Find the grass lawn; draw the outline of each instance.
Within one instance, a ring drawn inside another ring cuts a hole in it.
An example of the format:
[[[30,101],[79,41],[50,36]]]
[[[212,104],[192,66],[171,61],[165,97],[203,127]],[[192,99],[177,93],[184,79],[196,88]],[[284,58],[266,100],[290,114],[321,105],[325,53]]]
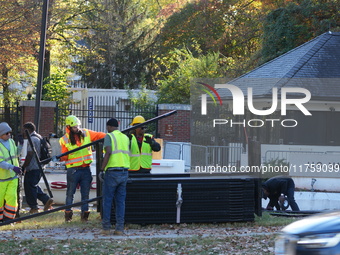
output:
[[[278,231],[284,226],[297,219],[295,218],[274,217],[265,212],[262,217],[256,217],[254,222],[245,222],[210,224],[168,224],[143,226],[130,224],[126,225],[127,236],[104,236],[100,235],[101,226],[100,215],[96,212],[91,212],[90,221],[85,224],[81,223],[79,213],[75,213],[73,223],[64,223],[63,212],[56,212],[47,215],[23,221],[17,224],[0,227],[0,255],[15,254],[112,254],[274,254],[274,242]],[[28,238],[22,233],[36,233],[39,229],[40,233],[35,236],[34,234]],[[54,232],[55,228],[60,232]]]

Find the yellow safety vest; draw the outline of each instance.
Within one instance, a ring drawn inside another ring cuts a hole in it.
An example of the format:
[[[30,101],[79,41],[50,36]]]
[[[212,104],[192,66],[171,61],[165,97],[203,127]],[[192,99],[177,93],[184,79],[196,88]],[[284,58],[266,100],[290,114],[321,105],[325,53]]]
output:
[[[131,146],[130,169],[128,170],[133,171],[138,171],[141,167],[145,169],[151,169],[152,163],[152,150],[150,144],[146,143],[145,142],[145,137],[148,137],[147,136],[152,138],[152,134],[145,134],[143,138],[142,146],[141,147],[141,151],[139,148],[137,138],[132,133]]]
[[[68,154],[68,160],[65,162],[66,168],[77,167],[81,166],[84,164],[89,164],[93,161],[92,152],[91,146],[84,148],[75,152]],[[67,133],[62,137],[61,137],[59,141],[61,145],[63,145],[70,151],[79,147],[79,146],[75,144],[73,146],[70,141],[69,134]],[[84,138],[81,144],[81,146],[91,143],[90,134],[87,129],[83,129],[84,133]]]
[[[19,166],[19,162],[18,157],[17,148],[14,141],[15,140],[9,139],[10,147],[10,152],[1,142],[0,145],[0,162],[3,161],[4,161],[15,166]],[[14,171],[1,168],[0,169],[0,179],[3,179],[1,180],[12,178],[16,176],[15,172]]]
[[[108,134],[111,139],[111,148],[112,148],[110,157],[108,162],[105,168],[105,172],[108,168],[115,168],[113,167],[123,168],[121,167],[129,169],[130,165],[130,159],[129,142],[129,138],[118,130],[116,130]],[[105,147],[104,150],[105,152]]]

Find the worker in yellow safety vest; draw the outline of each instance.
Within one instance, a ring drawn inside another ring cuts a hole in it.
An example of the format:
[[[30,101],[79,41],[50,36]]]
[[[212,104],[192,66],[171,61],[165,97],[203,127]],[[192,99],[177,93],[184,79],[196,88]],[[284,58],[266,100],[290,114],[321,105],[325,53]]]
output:
[[[0,125],[0,222],[13,219],[15,218],[18,205],[18,177],[22,172],[19,166],[19,156],[21,149],[15,145],[15,143],[11,136],[12,128],[5,122],[1,122]]]
[[[153,135],[145,133],[146,129],[146,126],[141,126],[143,127],[136,128],[129,136],[131,143],[130,170],[129,168],[130,173],[150,173],[152,166],[152,151],[158,152],[161,148],[160,144],[155,141]],[[134,126],[134,125],[144,123],[145,121],[144,117],[139,115],[135,117],[132,121],[131,125]]]
[[[114,235],[120,235],[124,234],[125,208],[126,188],[128,177],[128,170],[130,166],[130,155],[129,146],[130,142],[128,137],[118,130],[118,122],[114,117],[107,121],[107,129],[108,133],[104,139],[104,149],[105,153],[102,164],[101,169],[104,173],[102,194],[103,198],[103,216],[102,223],[103,229],[102,234],[106,235],[110,233],[111,225],[112,202],[114,201],[116,218],[115,230]]]
[[[89,196],[92,179],[92,174],[90,168],[90,164],[93,162],[91,145],[89,146],[60,158],[60,161],[64,161],[67,169],[67,183],[66,200],[65,204],[69,205],[73,203],[73,199],[78,185],[80,185],[81,201],[88,200]],[[76,116],[70,115],[65,119],[66,125],[66,134],[60,138],[59,142],[61,146],[61,152],[62,154],[87,144],[105,137],[106,133],[102,132],[97,132],[83,128],[80,128],[81,122]],[[85,222],[88,221],[89,213],[89,208],[87,202],[81,206],[81,221]],[[71,208],[65,209],[65,221],[68,222],[72,220],[73,213]]]

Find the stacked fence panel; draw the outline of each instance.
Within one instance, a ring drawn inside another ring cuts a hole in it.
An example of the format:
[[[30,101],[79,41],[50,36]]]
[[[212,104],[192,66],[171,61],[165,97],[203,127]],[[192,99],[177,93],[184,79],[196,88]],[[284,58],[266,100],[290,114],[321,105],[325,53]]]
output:
[[[126,223],[139,224],[185,223],[203,223],[247,221],[253,221],[255,208],[254,203],[255,179],[247,178],[199,178],[191,177],[187,174],[179,174],[177,175],[152,175],[152,177],[144,177],[140,178],[136,177],[131,178],[127,186],[126,211],[125,219]],[[179,183],[181,187],[183,200],[178,213],[176,202],[178,202],[178,195],[177,195]],[[114,209],[113,207],[111,222],[115,223]]]

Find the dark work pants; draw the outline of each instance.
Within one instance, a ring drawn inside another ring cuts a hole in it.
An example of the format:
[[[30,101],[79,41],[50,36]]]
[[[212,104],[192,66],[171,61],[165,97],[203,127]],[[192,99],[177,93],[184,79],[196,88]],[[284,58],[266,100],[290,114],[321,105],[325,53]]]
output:
[[[292,210],[293,211],[300,211],[300,210],[295,200],[294,195],[295,185],[293,181],[293,180],[290,179],[288,182],[287,189],[287,199]]]
[[[27,203],[31,209],[38,209],[38,205],[37,200],[38,199],[44,204],[48,201],[50,197],[45,193],[42,190],[39,185],[38,185],[41,178],[41,171],[38,169],[34,170],[32,170],[25,173],[24,180],[24,189]]]

